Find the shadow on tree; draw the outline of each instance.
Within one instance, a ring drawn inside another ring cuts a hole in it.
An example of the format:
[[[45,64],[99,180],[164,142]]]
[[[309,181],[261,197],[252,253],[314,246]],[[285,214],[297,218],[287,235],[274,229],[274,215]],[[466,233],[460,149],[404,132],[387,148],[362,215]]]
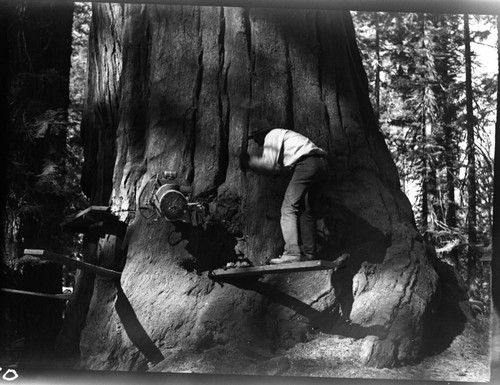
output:
[[[421,352],[421,356],[424,357],[441,353],[451,345],[454,339],[464,331],[466,323],[473,319],[467,304],[467,294],[465,285],[452,266],[440,260],[434,255],[432,255],[434,267],[439,277],[439,285],[428,311],[424,318],[424,324],[423,343]]]
[[[205,228],[201,226],[194,226],[188,223],[180,222],[174,222],[175,230],[170,234],[169,243],[173,246],[184,240],[187,241],[185,248],[190,255],[190,259],[185,259],[180,262],[181,267],[190,272],[195,271],[199,272],[219,268],[231,261],[235,261],[237,257],[235,249],[237,242],[237,238],[234,234],[227,230],[223,224],[217,223],[209,225]]]
[[[138,319],[136,314],[124,292],[119,281],[115,282],[116,290],[116,296],[115,308],[127,334],[131,341],[146,358],[150,362],[157,363],[163,360],[164,356],[158,348],[153,342]]]

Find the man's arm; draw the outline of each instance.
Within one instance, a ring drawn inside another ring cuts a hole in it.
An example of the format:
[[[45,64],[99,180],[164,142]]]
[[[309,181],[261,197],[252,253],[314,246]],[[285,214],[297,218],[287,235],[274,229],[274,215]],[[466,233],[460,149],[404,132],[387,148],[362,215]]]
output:
[[[252,154],[242,153],[240,156],[240,168],[245,171],[249,169],[259,174],[275,175],[281,171],[282,165],[279,160],[283,145],[285,130],[281,129],[272,129],[266,136],[263,145],[261,154]]]
[[[280,148],[277,143],[275,143],[272,141],[266,141],[264,144],[262,155],[252,155],[248,157],[248,167],[255,172],[259,174],[272,175],[278,174],[281,168],[278,161],[279,159]]]
[[[274,169],[269,168],[266,164],[264,164],[259,160],[261,160],[259,156],[251,156],[247,153],[242,153],[240,156],[240,169],[244,172],[251,170],[259,174],[270,175],[274,175],[279,171]]]

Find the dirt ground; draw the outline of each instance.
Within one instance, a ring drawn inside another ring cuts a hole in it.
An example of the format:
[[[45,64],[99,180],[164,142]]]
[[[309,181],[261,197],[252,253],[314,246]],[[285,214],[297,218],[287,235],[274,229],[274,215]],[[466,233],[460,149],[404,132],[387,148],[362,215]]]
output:
[[[364,367],[360,362],[358,357],[361,341],[350,338],[324,334],[318,334],[314,340],[296,345],[290,350],[280,352],[272,357],[263,355],[249,347],[247,352],[228,352],[228,347],[218,346],[203,352],[197,357],[184,357],[179,351],[174,361],[169,360],[168,366],[164,363],[150,369],[150,372],[207,373],[307,377],[317,377],[374,379],[424,380],[462,382],[490,382],[490,361],[489,336],[490,324],[489,317],[479,315],[477,325],[469,325],[462,334],[456,337],[450,347],[440,354],[426,358],[417,364],[391,369],[381,369]],[[228,356],[234,359],[228,360]]]
[[[490,378],[489,329],[489,320],[482,316],[477,325],[467,327],[463,334],[455,338],[450,347],[440,354],[426,358],[418,364],[391,369],[384,369],[368,368],[360,365],[357,355],[359,348],[359,342],[349,338],[342,339],[324,335],[306,346],[296,346],[285,355],[292,364],[286,375],[303,375],[323,377],[361,378],[447,381],[466,382],[488,382]],[[329,364],[321,368],[318,362],[322,361]]]
[[[327,378],[372,379],[408,380],[481,383],[490,381],[490,355],[494,362],[500,361],[500,338],[494,338],[490,354],[490,328],[494,331],[493,335],[500,336],[500,321],[494,317],[492,322],[488,316],[479,315],[475,324],[469,324],[462,334],[456,337],[450,346],[442,353],[428,357],[416,364],[390,369],[381,369],[365,367],[360,363],[359,356],[361,341],[351,338],[319,333],[309,342],[297,344],[292,348],[270,356],[268,352],[261,352],[250,346],[244,351],[239,348],[235,350],[228,346],[219,345],[193,356],[192,352],[184,354],[179,351],[172,351],[171,356],[157,365],[149,368],[148,372],[214,374],[257,375],[261,376]]]

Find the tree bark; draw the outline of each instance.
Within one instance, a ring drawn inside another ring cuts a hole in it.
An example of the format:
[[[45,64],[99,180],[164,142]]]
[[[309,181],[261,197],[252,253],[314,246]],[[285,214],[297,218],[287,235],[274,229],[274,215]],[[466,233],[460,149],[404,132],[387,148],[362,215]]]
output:
[[[112,178],[116,152],[115,147],[115,135],[118,123],[118,113],[120,93],[120,85],[122,50],[121,46],[123,17],[123,5],[100,4],[94,3],[92,7],[92,26],[89,37],[89,48],[88,73],[93,74],[88,78],[87,99],[87,104],[82,118],[81,133],[83,143],[85,163],[82,172],[82,189],[94,205],[106,205],[110,199]]]
[[[108,206],[112,187],[114,166],[116,154],[115,144],[120,102],[120,81],[122,65],[123,5],[117,4],[103,4],[93,3],[92,8],[92,20],[89,41],[88,73],[92,74],[88,79],[88,89],[85,108],[81,125],[81,132],[85,162],[82,172],[82,189],[88,197],[91,205]],[[84,327],[96,283],[103,279],[90,272],[78,271],[72,298],[66,311],[64,324],[57,338],[56,351],[60,359],[60,367],[70,367],[76,364],[80,356],[80,346],[81,332]],[[107,265],[109,250],[120,249],[121,239],[114,235],[108,235],[101,239],[97,234],[85,234],[84,242],[83,258],[85,262],[110,268],[119,268],[115,265]]]
[[[415,361],[423,347],[424,325],[439,304],[440,279],[436,270],[440,266],[419,235],[409,202],[400,189],[397,171],[377,126],[369,100],[367,81],[356,45],[351,17],[347,12],[125,5],[122,38],[122,61],[118,109],[107,109],[107,119],[117,123],[114,171],[110,205],[129,225],[122,249],[127,258],[120,283],[97,280],[81,341],[82,353],[81,367],[92,369],[139,369],[148,366],[153,370],[174,371],[201,353],[220,364],[234,355],[267,357],[279,348],[287,348],[305,339],[309,328],[364,338],[361,360],[369,366],[388,366]],[[273,126],[290,128],[302,133],[329,152],[330,176],[324,187],[319,223],[322,259],[334,260],[342,250],[352,254],[345,268],[335,273],[325,271],[267,276],[258,281],[237,280],[219,285],[203,274],[243,255],[257,266],[280,253],[283,244],[279,226],[280,205],[287,183],[287,178],[261,177],[239,170],[239,155],[244,132],[264,118]],[[152,176],[165,170],[177,170],[179,183],[193,186],[193,199],[216,207],[218,216],[204,228],[162,220],[148,220],[136,213],[138,192]],[[249,114],[238,106],[247,97],[263,103]],[[88,127],[86,144],[96,140],[104,128]],[[108,163],[91,157],[87,172]],[[86,179],[91,192],[102,188],[96,180]],[[193,364],[198,371],[216,370]],[[99,76],[95,68],[89,76]],[[111,12],[101,7],[98,12]]]

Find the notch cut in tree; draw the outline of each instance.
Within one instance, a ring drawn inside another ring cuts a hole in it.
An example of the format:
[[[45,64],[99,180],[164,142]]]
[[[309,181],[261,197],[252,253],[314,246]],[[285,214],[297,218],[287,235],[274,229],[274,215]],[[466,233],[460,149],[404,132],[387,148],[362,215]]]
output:
[[[188,360],[197,354],[217,349],[245,356],[250,343],[254,352],[271,352],[297,344],[312,323],[331,333],[346,333],[364,339],[361,357],[365,364],[382,368],[416,361],[428,342],[437,343],[439,336],[450,339],[464,326],[466,310],[460,306],[466,298],[453,272],[442,265],[418,233],[410,204],[400,189],[397,170],[377,126],[368,97],[368,90],[350,16],[347,12],[176,6],[94,5],[94,21],[90,35],[96,40],[105,32],[112,15],[123,15],[113,21],[113,28],[120,31],[113,43],[123,48],[101,88],[92,90],[87,101],[87,115],[97,114],[101,90],[118,90],[119,108],[107,110],[104,119],[117,123],[113,144],[101,133],[109,128],[93,125],[91,118],[81,127],[87,139],[87,159],[102,168],[114,167],[113,176],[96,183],[88,166],[84,176],[90,196],[97,196],[100,191],[111,191],[111,209],[118,213],[130,212],[136,207],[138,191],[154,175],[164,170],[178,170],[178,180],[193,187],[193,198],[218,207],[219,215],[205,228],[163,220],[149,221],[139,215],[123,215],[121,220],[128,222],[126,238],[126,260],[121,285],[143,327],[166,358],[150,370],[176,371],[179,356]],[[351,254],[345,269],[267,276],[253,286],[218,285],[200,272],[216,269],[244,255],[257,267],[278,254],[283,245],[277,219],[287,182],[286,178],[257,177],[251,172],[242,177],[238,159],[247,127],[261,120],[302,133],[329,152],[330,176],[324,187],[318,223],[321,260],[332,261],[342,250]],[[118,326],[119,320],[111,305],[114,294],[97,282],[81,343],[83,347],[82,366],[89,369],[136,369],[148,363]],[[237,105],[249,95],[263,104],[248,112]],[[102,66],[90,69],[89,85],[96,85]],[[116,159],[112,162],[98,156],[109,151],[115,142]],[[98,44],[93,46],[92,56],[102,51]],[[453,324],[452,334],[442,331]]]

